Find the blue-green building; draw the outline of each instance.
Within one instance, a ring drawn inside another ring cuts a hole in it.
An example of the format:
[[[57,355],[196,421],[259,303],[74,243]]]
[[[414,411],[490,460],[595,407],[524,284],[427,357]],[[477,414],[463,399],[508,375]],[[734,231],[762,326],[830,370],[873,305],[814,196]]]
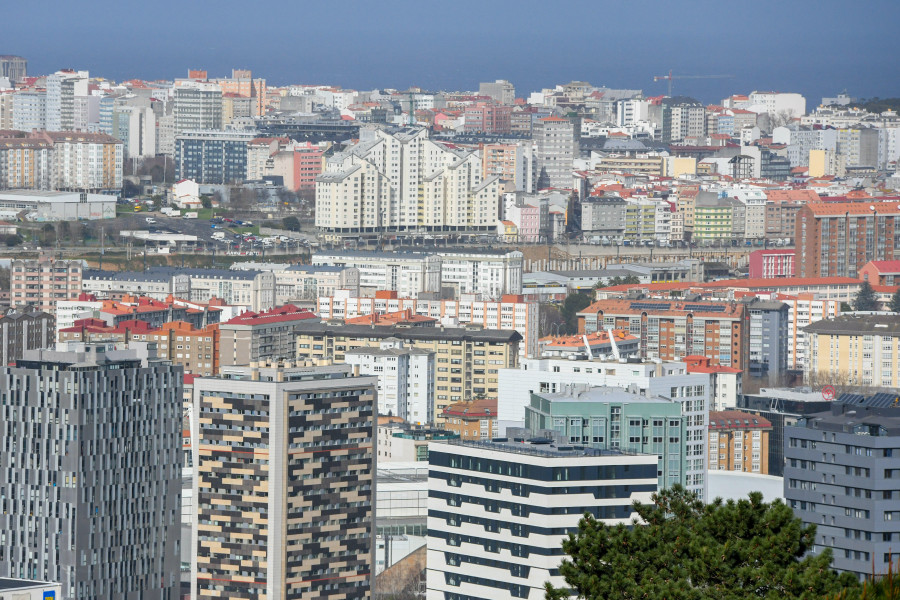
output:
[[[705,479],[699,480],[688,476],[695,457],[688,456],[688,441],[702,433],[694,425],[693,406],[661,396],[649,396],[615,387],[594,387],[573,385],[561,392],[532,394],[525,412],[525,429],[532,435],[539,435],[541,430],[555,430],[563,442],[598,449],[616,449],[658,455],[658,485],[660,489],[679,483],[705,497]],[[705,449],[705,444],[691,444],[691,448],[698,446]]]

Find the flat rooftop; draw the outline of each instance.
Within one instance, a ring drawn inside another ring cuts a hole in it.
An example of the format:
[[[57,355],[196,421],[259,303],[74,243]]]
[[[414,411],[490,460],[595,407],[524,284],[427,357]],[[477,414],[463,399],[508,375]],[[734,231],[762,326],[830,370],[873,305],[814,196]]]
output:
[[[43,588],[49,586],[60,585],[55,583],[18,579],[4,578],[0,578],[0,591],[9,591],[26,590],[39,588]]]
[[[533,438],[522,441],[513,440],[502,437],[487,441],[440,440],[440,443],[519,454],[552,458],[634,456],[644,455],[644,454],[620,449],[595,449],[580,445],[570,445],[558,444],[547,438]]]

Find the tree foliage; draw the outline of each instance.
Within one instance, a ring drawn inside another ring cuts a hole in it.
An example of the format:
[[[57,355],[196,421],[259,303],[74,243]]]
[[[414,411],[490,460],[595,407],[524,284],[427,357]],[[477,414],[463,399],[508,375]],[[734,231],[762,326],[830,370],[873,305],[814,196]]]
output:
[[[300,231],[300,223],[296,216],[289,216],[282,219],[282,224],[283,228],[292,231]]]
[[[577,317],[577,313],[591,304],[591,297],[590,293],[585,293],[577,292],[568,294],[564,301],[560,312],[565,320],[567,331],[571,333],[576,332],[578,327]]]
[[[865,280],[860,287],[853,304],[854,310],[859,311],[877,311],[879,307],[879,304],[874,291],[870,284]]]
[[[900,287],[898,287],[897,291],[895,291],[891,298],[889,305],[889,311],[896,313],[900,313]]]
[[[560,571],[571,591],[588,600],[614,599],[669,600],[742,600],[759,597],[769,600],[818,599],[859,585],[851,575],[838,576],[830,567],[831,550],[807,555],[815,537],[815,525],[805,526],[782,501],[765,504],[759,491],[751,493],[748,499],[724,502],[720,498],[707,506],[680,485],[653,495],[652,504],[634,504],[642,524],[636,520],[630,525],[608,526],[588,515],[581,520],[577,534],[570,534],[562,545],[569,558],[562,563]],[[547,600],[561,600],[569,597],[570,590],[555,588],[547,583]]]

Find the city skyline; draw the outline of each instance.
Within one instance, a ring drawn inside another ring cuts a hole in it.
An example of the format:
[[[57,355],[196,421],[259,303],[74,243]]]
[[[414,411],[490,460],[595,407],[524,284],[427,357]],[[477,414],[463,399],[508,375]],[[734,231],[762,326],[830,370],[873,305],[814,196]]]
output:
[[[576,79],[611,87],[644,89],[645,95],[665,95],[668,82],[652,80],[672,70],[676,75],[729,75],[733,78],[675,81],[674,93],[693,96],[705,102],[717,102],[728,95],[766,89],[801,92],[814,102],[843,90],[862,98],[896,96],[891,81],[898,70],[893,61],[897,48],[889,27],[900,14],[896,4],[880,1],[869,5],[877,19],[849,23],[839,18],[837,2],[796,2],[786,6],[764,1],[751,7],[731,7],[726,15],[715,2],[694,2],[688,10],[652,0],[623,15],[614,4],[576,3],[563,12],[535,3],[494,2],[487,6],[465,1],[456,11],[427,18],[413,2],[394,3],[392,11],[377,12],[356,2],[339,16],[327,8],[281,3],[272,9],[282,17],[255,24],[233,3],[180,5],[166,1],[126,8],[109,2],[98,2],[91,18],[104,35],[84,37],[71,24],[85,20],[77,8],[62,4],[49,15],[41,14],[44,36],[12,30],[5,36],[3,52],[28,57],[30,73],[49,74],[60,68],[82,68],[109,79],[169,79],[185,75],[188,68],[207,69],[211,74],[226,75],[232,67],[249,68],[272,84],[323,83],[358,89],[419,87],[438,90],[477,89],[478,82],[504,78],[516,85],[518,96]],[[28,5],[8,7],[9,22],[28,22],[39,15]]]

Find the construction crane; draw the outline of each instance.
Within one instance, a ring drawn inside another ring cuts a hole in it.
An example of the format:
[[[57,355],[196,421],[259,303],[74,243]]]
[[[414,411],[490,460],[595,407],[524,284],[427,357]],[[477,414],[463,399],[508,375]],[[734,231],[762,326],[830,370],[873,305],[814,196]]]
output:
[[[657,82],[661,80],[668,80],[668,96],[672,98],[673,79],[720,79],[733,78],[733,75],[673,75],[671,69],[667,75],[653,77],[654,82]]]

